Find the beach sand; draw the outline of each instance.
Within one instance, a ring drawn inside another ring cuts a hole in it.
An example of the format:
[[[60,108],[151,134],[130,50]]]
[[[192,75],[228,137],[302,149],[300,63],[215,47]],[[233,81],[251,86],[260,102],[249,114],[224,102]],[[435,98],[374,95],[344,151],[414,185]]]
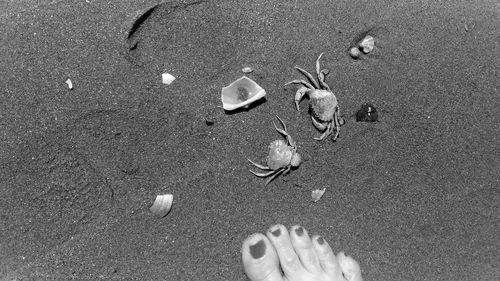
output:
[[[0,280],[246,280],[241,264],[240,244],[250,233],[263,232],[272,224],[299,224],[327,239],[335,251],[345,251],[360,263],[365,280],[492,280],[500,278],[499,245],[499,132],[500,6],[497,1],[207,1],[189,2],[72,0],[68,1],[3,1],[2,7],[0,126],[1,153],[0,172]],[[326,79],[337,98],[345,121],[337,141],[312,139],[320,134],[311,123],[305,99],[297,112],[293,101],[297,86],[283,84],[303,77],[293,68],[297,66],[314,73],[316,57],[323,52],[322,67],[331,71]],[[249,159],[264,164],[270,142],[281,137],[274,129],[275,114],[284,120],[305,161],[299,168],[265,186],[265,180],[251,175]],[[255,69],[248,75],[268,92],[265,100],[246,110],[228,114],[221,108],[220,89],[243,75],[243,66]],[[375,51],[356,60],[347,55],[350,47],[366,33],[375,37]],[[164,218],[156,217],[148,211],[157,194],[174,194],[173,210]],[[372,103],[379,111],[379,122],[355,122],[354,113],[365,103]],[[312,202],[311,190],[327,188],[320,202]],[[160,83],[164,71],[177,77],[170,86]],[[69,78],[74,83],[71,91],[64,82]]]

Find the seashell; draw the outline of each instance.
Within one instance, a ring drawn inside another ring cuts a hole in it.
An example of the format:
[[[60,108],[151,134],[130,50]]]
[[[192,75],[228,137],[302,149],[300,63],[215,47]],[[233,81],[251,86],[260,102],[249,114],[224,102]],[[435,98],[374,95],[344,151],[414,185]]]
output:
[[[358,47],[353,47],[349,50],[349,54],[352,58],[357,59],[361,56],[361,52]]]
[[[70,90],[74,89],[73,88],[73,84],[72,81],[68,78],[65,82]]]
[[[242,76],[242,77],[233,82],[228,86],[222,88],[221,94],[221,98],[224,110],[234,110],[240,108],[247,108],[251,103],[264,97],[266,94],[265,90],[252,80],[246,76]]]
[[[151,212],[159,217],[163,217],[167,215],[169,212],[172,206],[173,199],[173,195],[171,194],[166,194],[162,195],[157,195],[157,196],[153,204],[150,208]]]
[[[247,74],[253,72],[253,69],[250,67],[244,67],[243,69],[242,67],[242,72]]]
[[[366,54],[367,54],[374,50],[374,39],[372,36],[368,35],[359,43],[359,47],[365,55]]]
[[[322,188],[324,189],[317,189],[312,191],[312,198],[314,202],[315,202],[319,201],[325,192],[326,190],[326,188]]]
[[[168,73],[163,73],[162,76],[162,83],[168,85],[170,85],[176,78],[172,75]]]

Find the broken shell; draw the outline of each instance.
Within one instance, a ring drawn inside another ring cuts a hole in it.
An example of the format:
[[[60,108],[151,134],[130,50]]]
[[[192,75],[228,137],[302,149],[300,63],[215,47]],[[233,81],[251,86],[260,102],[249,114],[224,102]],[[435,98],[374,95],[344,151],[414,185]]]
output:
[[[358,59],[360,57],[361,53],[361,52],[358,47],[352,47],[349,51],[350,56],[355,59]]]
[[[71,91],[73,89],[73,85],[71,80],[68,78],[65,82],[68,86],[68,87]]]
[[[170,85],[176,78],[172,75],[168,73],[163,73],[162,76],[162,83],[165,84]]]
[[[247,108],[251,103],[264,97],[266,94],[265,90],[252,80],[244,75],[226,87],[223,87],[221,93],[221,98],[224,110],[234,110],[240,108]]]
[[[150,208],[150,211],[154,214],[160,217],[162,217],[166,216],[169,212],[172,206],[173,199],[173,195],[171,194],[165,194],[163,195],[158,195],[155,200],[153,204]]]
[[[374,48],[374,39],[372,36],[368,35],[359,43],[359,46],[363,53],[366,54],[370,53]]]
[[[317,189],[312,191],[312,198],[314,202],[315,202],[319,201],[325,192],[326,190],[326,188],[322,188],[324,189]]]
[[[253,72],[253,69],[250,67],[244,67],[243,69],[242,67],[242,72],[247,74]]]

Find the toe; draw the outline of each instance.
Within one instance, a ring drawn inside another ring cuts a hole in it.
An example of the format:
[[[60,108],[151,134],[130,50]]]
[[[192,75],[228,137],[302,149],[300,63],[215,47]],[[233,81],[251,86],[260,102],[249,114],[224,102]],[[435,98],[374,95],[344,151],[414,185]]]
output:
[[[282,281],[284,280],[280,272],[278,256],[271,243],[265,235],[257,233],[250,236],[243,242],[242,251],[242,259],[245,273],[251,281]]]
[[[293,246],[288,232],[286,228],[282,225],[275,225],[270,228],[267,233],[267,236],[273,245],[276,250],[283,271],[286,276],[294,276],[303,275],[305,270],[300,261],[295,251]]]
[[[328,275],[335,276],[341,276],[342,272],[341,267],[334,253],[329,245],[325,239],[319,236],[314,236],[312,241],[320,264],[322,268]]]
[[[316,251],[310,238],[307,232],[303,227],[299,226],[293,226],[290,231],[290,235],[291,241],[296,253],[305,269],[311,272],[321,272],[322,270]]]
[[[350,256],[346,256],[343,252],[341,252],[337,254],[337,259],[339,263],[343,273],[344,277],[349,281],[362,281],[361,270],[359,265],[358,262],[351,257]]]

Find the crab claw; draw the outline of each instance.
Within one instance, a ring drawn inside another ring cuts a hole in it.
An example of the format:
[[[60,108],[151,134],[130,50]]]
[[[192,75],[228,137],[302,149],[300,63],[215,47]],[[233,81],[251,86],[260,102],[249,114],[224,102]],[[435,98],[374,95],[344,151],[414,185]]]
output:
[[[297,111],[299,110],[299,104],[303,97],[307,94],[310,89],[306,87],[303,86],[297,90],[295,97],[295,103]]]

